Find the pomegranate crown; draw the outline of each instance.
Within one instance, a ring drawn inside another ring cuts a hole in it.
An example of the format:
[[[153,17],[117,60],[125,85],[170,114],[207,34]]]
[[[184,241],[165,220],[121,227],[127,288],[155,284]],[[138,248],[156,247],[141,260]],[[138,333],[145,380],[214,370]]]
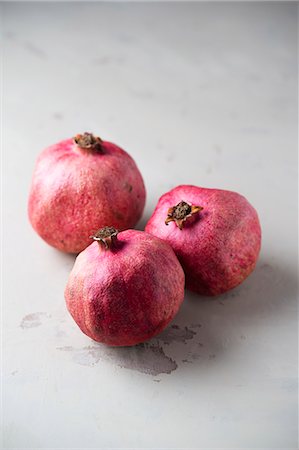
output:
[[[201,211],[203,207],[190,204],[190,203],[183,201],[181,201],[176,205],[168,209],[167,216],[165,223],[167,225],[172,221],[174,221],[179,228],[181,230],[182,230],[184,226],[184,222],[189,218]]]
[[[103,142],[100,138],[95,136],[92,133],[86,132],[82,134],[78,134],[73,138],[78,147],[81,149],[92,152],[96,152],[101,153],[103,150],[102,144]]]
[[[105,247],[105,249],[109,249],[117,239],[117,236],[119,231],[113,227],[109,226],[105,226],[97,231],[95,234],[90,236],[90,238],[96,241],[101,245]]]

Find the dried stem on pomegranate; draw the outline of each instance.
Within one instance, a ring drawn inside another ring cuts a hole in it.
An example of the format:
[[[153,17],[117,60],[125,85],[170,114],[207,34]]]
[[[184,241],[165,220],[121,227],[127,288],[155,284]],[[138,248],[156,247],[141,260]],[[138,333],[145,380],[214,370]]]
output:
[[[179,228],[181,230],[182,230],[184,226],[184,222],[194,215],[203,210],[203,207],[190,204],[184,201],[181,201],[181,202],[174,206],[168,209],[167,217],[165,221],[166,226],[167,225],[172,221],[174,221]]]
[[[95,136],[91,133],[86,132],[83,134],[78,134],[74,137],[74,141],[78,146],[79,148],[87,151],[99,153],[103,152],[102,141],[100,138]]]
[[[112,227],[107,226],[103,228],[98,230],[94,235],[90,236],[90,238],[96,241],[107,250],[111,248],[113,246],[117,239],[118,230],[113,227]]]

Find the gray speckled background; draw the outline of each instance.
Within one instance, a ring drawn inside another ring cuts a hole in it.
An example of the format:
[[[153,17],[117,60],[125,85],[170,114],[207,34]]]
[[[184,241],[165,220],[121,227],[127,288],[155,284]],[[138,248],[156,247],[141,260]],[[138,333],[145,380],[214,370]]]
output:
[[[3,448],[217,448],[297,448],[297,147],[297,3],[15,3],[1,3],[4,39],[3,64],[4,267],[3,324],[4,351],[3,362]],[[108,348],[93,342],[81,333],[66,311],[63,290],[74,259],[47,246],[32,230],[27,219],[26,207],[29,185],[35,159],[43,147],[82,131],[91,131],[117,143],[132,154],[144,175],[148,196],[144,217],[138,227],[142,229],[161,194],[178,183],[185,183],[235,190],[246,196],[259,212],[263,231],[263,246],[257,269],[240,287],[225,295],[210,299],[187,293],[183,307],[169,328],[150,342],[131,348]]]

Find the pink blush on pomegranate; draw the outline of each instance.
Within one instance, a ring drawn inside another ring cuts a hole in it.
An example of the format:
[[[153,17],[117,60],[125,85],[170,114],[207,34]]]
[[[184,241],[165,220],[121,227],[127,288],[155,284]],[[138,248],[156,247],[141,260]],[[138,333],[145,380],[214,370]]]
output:
[[[142,215],[146,194],[142,177],[133,159],[123,150],[114,144],[104,141],[90,133],[85,133],[74,138],[62,141],[44,150],[38,158],[32,180],[28,204],[28,212],[30,221],[35,231],[50,245],[65,252],[78,253],[90,244],[89,236],[99,228],[109,223],[120,230],[134,227]]]
[[[171,190],[160,198],[153,214],[145,227],[146,232],[150,233],[168,242],[174,250],[185,272],[187,288],[202,295],[216,295],[226,292],[243,282],[254,269],[259,253],[261,245],[261,229],[257,213],[247,200],[239,194],[234,192],[216,189],[210,189],[187,185],[181,185]]]
[[[93,236],[95,241],[78,255],[68,281],[65,291],[66,305],[73,318],[83,332],[93,340],[113,346],[131,346],[149,339],[162,331],[177,313],[184,297],[184,287],[185,279],[183,270],[171,247],[165,242],[145,232],[134,230],[128,230],[118,233],[114,227],[104,227]]]

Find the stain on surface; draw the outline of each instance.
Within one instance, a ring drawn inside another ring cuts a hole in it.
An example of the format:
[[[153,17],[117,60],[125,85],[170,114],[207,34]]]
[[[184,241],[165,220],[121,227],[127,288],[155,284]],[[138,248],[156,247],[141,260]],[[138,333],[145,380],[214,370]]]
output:
[[[67,335],[65,331],[58,326],[56,326],[55,329],[55,336],[59,338],[65,337]]]
[[[216,144],[213,145],[213,149],[219,156],[222,152],[222,149],[220,145]]]
[[[176,370],[178,366],[177,361],[166,354],[165,350],[167,345],[180,343],[185,349],[185,359],[179,358],[182,363],[187,363],[191,364],[202,356],[197,354],[195,348],[192,352],[189,345],[197,334],[197,329],[201,328],[201,323],[192,323],[189,327],[176,324],[171,325],[155,338],[148,342],[143,343],[130,347],[109,347],[102,344],[93,344],[80,348],[75,348],[71,346],[57,347],[58,350],[66,352],[70,354],[73,361],[78,364],[91,367],[103,362],[110,362],[122,368],[137,371],[149,375],[156,376],[162,374],[169,374]],[[191,348],[195,346],[203,347],[203,344],[194,341]],[[160,382],[159,378],[152,381]],[[188,356],[186,354],[187,350]]]
[[[134,348],[126,348],[118,349],[118,366],[137,371],[151,375],[158,375],[164,373],[169,374],[177,368],[177,363],[165,354],[163,349],[161,346],[154,344],[140,344]]]
[[[171,163],[172,162],[175,160],[175,155],[174,153],[170,153],[168,156],[167,154],[166,161]]]
[[[24,329],[37,327],[41,325],[42,323],[42,319],[46,317],[48,318],[50,317],[47,313],[43,312],[35,312],[37,313],[32,313],[25,316],[23,318],[20,324],[20,327]]]
[[[16,34],[15,33],[10,31],[7,31],[3,33],[3,37],[8,39],[10,40],[14,40],[16,36]]]
[[[271,264],[267,263],[264,263],[260,265],[260,269],[265,270],[269,270],[269,271],[273,270],[273,266],[272,268]]]
[[[201,328],[202,325],[199,323],[194,323],[190,325],[190,328]]]
[[[56,113],[53,113],[53,118],[57,120],[59,120],[63,119],[63,114],[58,112],[54,112]]]
[[[197,353],[193,353],[192,352],[191,357],[193,361],[198,359],[202,356]]]
[[[169,327],[162,332],[156,339],[163,342],[164,344],[168,345],[173,342],[180,342],[186,344],[187,341],[193,339],[196,334],[196,332],[187,327],[182,328],[177,325],[171,325],[173,326]]]
[[[130,347],[108,348],[100,344],[83,347],[82,349],[76,349],[70,346],[61,347],[57,347],[58,350],[71,352],[72,354],[73,361],[81,365],[89,366],[93,366],[102,361],[110,361],[118,365],[119,367],[137,371],[145,374],[157,376],[164,373],[169,374],[178,367],[176,362],[164,353],[162,347],[156,344],[151,344],[145,343]]]
[[[24,45],[26,49],[32,53],[32,54],[41,59],[46,59],[47,57],[46,53],[40,48],[29,42],[26,42]]]

